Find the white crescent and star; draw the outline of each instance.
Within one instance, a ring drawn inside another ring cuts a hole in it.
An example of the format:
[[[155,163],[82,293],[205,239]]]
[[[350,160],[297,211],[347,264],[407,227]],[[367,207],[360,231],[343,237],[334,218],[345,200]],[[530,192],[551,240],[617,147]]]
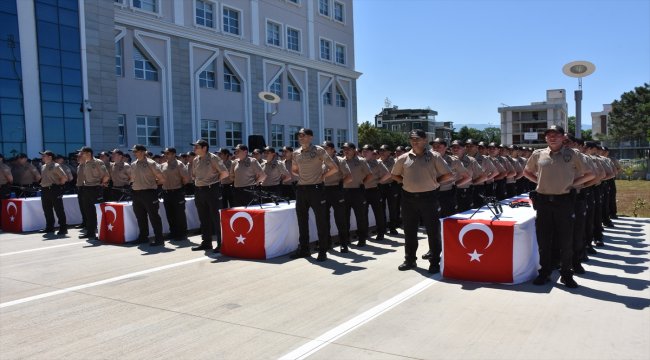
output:
[[[459,235],[459,241],[463,248],[466,248],[464,242],[464,237],[469,231],[476,230],[483,232],[488,236],[488,242],[485,248],[486,249],[490,247],[494,239],[494,235],[492,229],[488,225],[480,223],[471,223],[466,225],[460,230]],[[475,261],[480,262],[480,257],[484,255],[480,253],[479,254],[475,248],[473,253],[467,253],[470,257],[470,262]]]
[[[230,218],[230,227],[233,232],[234,232],[234,230],[233,226],[235,221],[240,218],[243,218],[248,221],[249,226],[249,230],[248,228],[247,234],[250,233],[253,228],[254,223],[252,217],[249,213],[245,212],[238,212]],[[242,234],[235,238],[237,239],[237,244],[245,244],[245,240],[246,238]]]
[[[109,222],[107,227],[109,231],[112,231],[113,227],[113,224],[117,218],[117,215],[116,210],[114,207],[110,206],[106,206],[104,210],[106,211],[104,212],[109,212],[113,213],[114,217],[113,221]]]
[[[18,211],[16,204],[13,202],[8,202],[6,209],[8,214],[11,214],[10,210],[13,206],[13,208],[15,211],[15,213],[14,214],[10,216],[10,222],[12,222],[13,223],[15,219],[15,215],[17,215]]]

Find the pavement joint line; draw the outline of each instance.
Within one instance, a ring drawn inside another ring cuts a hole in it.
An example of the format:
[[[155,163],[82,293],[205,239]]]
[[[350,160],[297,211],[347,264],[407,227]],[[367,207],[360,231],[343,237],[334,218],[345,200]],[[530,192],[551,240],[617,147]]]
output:
[[[435,278],[439,279],[439,275],[435,277],[430,277],[422,281],[408,289],[379,304],[347,321],[335,327],[314,339],[294,350],[280,357],[279,360],[293,360],[304,359],[312,355],[326,346],[359,327],[367,323],[423,291],[432,285],[438,283]]]
[[[127,274],[94,282],[71,287],[45,293],[16,300],[0,303],[0,309],[9,307],[34,301],[54,296],[76,291],[111,283],[135,277],[152,273],[177,267],[205,260],[214,260],[214,257],[203,256],[205,257],[202,257],[180,262],[157,267]]]
[[[77,242],[64,244],[50,246],[38,248],[19,251],[4,253],[0,254],[0,257],[14,255],[25,253],[52,249],[62,247],[87,243],[86,241],[79,241],[81,242]]]

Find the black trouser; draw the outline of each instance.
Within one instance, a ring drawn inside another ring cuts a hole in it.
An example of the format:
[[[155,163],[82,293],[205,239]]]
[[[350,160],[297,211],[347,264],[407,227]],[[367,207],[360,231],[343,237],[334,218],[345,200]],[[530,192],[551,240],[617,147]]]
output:
[[[190,196],[195,195],[195,188],[196,188],[194,183],[188,183],[184,185],[185,193]]]
[[[506,181],[506,198],[511,198],[515,196],[516,196],[517,192],[516,186],[516,182],[508,183]]]
[[[516,195],[519,195],[524,193],[527,192],[526,187],[527,189],[527,185],[526,182],[527,178],[523,177],[522,177],[516,180]]]
[[[345,203],[345,227],[349,234],[350,227],[351,211],[354,210],[357,228],[356,233],[359,241],[365,241],[368,236],[368,219],[367,204],[363,188],[345,189],[344,187]]]
[[[536,213],[536,232],[539,250],[541,268],[538,274],[547,276],[550,275],[555,267],[553,249],[556,242],[559,246],[561,259],[561,273],[564,275],[571,274],[573,255],[573,228],[575,201],[575,194],[573,193],[562,195],[544,195],[538,193],[535,201]]]
[[[288,199],[292,200],[296,200],[296,189],[295,184],[280,184],[281,188],[282,196]]]
[[[11,194],[11,188],[10,184],[0,185],[0,204],[2,199],[9,199]],[[2,206],[0,206],[0,219],[2,218],[2,214],[4,210]]]
[[[399,208],[398,195],[401,190],[397,185],[397,183],[393,182],[386,184],[379,184],[379,188],[384,206],[388,208],[389,216],[389,220],[386,222],[389,229],[394,230],[398,226],[399,222]]]
[[[456,190],[455,186],[451,189],[438,192],[439,200],[439,217],[444,218],[442,217],[447,217],[452,215],[458,213],[457,199],[456,196]]]
[[[62,199],[63,191],[63,186],[59,185],[53,185],[49,187],[41,187],[41,199],[43,211],[45,216],[46,224],[45,230],[53,231],[55,221],[54,214],[56,211],[56,215],[59,225],[59,230],[67,230],[67,222]]]
[[[440,224],[438,212],[438,196],[437,191],[433,191],[420,193],[410,193],[404,190],[402,193],[402,209],[404,225],[405,245],[405,260],[410,263],[414,263],[417,257],[418,241],[417,234],[420,221],[424,224],[427,233],[431,256],[429,260],[432,264],[439,264],[441,249]]]
[[[616,217],[617,215],[616,192],[617,194],[616,187],[615,178],[611,178],[613,179],[608,180],[609,184],[609,218]]]
[[[585,248],[584,238],[586,219],[586,192],[584,188],[576,196],[574,209],[575,219],[573,226],[573,257],[572,264],[574,265],[579,264],[581,260],[584,256],[586,247]]]
[[[116,202],[123,201],[127,201],[131,200],[131,196],[129,192],[130,188],[129,184],[124,186],[114,186],[106,191],[105,190],[105,194],[110,192],[110,199],[106,199],[106,195],[104,198],[104,201],[112,201]]]
[[[365,193],[367,206],[366,211],[368,211],[368,207],[371,207],[375,217],[376,230],[377,236],[381,236],[385,234],[386,230],[385,215],[385,208],[383,203],[381,199],[381,194],[378,188],[377,187],[373,188],[366,188]]]
[[[491,197],[495,196],[495,182],[490,182],[492,183],[486,183],[485,186],[485,196],[487,197]],[[484,204],[485,202],[486,201],[482,200],[481,204]]]
[[[503,200],[507,198],[506,181],[505,177],[504,179],[496,180],[495,181],[495,192],[494,196],[499,200]]]
[[[482,184],[478,185],[473,185],[474,190],[473,193],[473,207],[476,208],[481,207],[485,202],[483,199],[484,196],[486,196],[486,185]]]
[[[322,253],[328,249],[327,245],[329,234],[329,229],[327,226],[327,220],[326,205],[324,187],[321,183],[316,185],[298,185],[296,188],[296,199],[295,208],[297,217],[299,232],[299,244],[302,251],[309,248],[309,209],[311,208],[313,211],[317,228],[319,249]]]
[[[610,188],[609,184],[609,180],[605,180],[607,181],[602,182],[600,186],[601,186],[602,202],[602,222],[604,223],[608,223],[611,221],[609,217],[610,215],[610,194],[609,192]]]
[[[457,211],[460,213],[468,210],[472,208],[473,202],[473,190],[471,186],[468,188],[456,188]]]
[[[397,195],[396,200],[397,198],[397,217],[398,221],[397,222],[401,228],[402,221],[401,210],[401,201],[402,189],[403,185],[400,183],[396,183],[395,181],[394,186],[394,190]]]
[[[144,241],[148,239],[149,235],[149,222],[150,220],[154,233],[156,243],[163,243],[162,221],[159,214],[159,200],[157,192],[157,189],[151,189],[149,190],[134,190],[132,197],[133,211],[136,218],[139,230],[138,241]]]
[[[234,185],[235,184],[232,183],[228,184],[222,184],[222,205],[224,209],[231,208],[237,206],[236,204],[235,206],[234,195]]]
[[[257,204],[258,202],[253,193],[249,192],[254,190],[256,186],[248,186],[246,187],[233,187],[233,206],[231,207],[236,207],[247,206],[250,204]]]
[[[595,205],[594,186],[590,186],[590,187],[582,189],[580,192],[585,194],[585,207],[586,211],[585,218],[585,228],[583,242],[584,248],[591,247],[594,239],[594,219]]]
[[[595,185],[597,186],[593,186],[594,198],[594,214],[593,221],[594,237],[594,241],[603,241],[602,211],[603,211],[602,207],[602,203],[603,199],[600,185]]]
[[[212,246],[212,237],[215,233],[217,236],[217,245],[221,246],[221,237],[220,216],[219,209],[221,209],[222,204],[221,187],[219,183],[217,183],[207,186],[195,186],[195,203],[200,222],[202,242],[201,245]]]
[[[338,235],[341,245],[349,245],[349,230],[346,226],[346,222],[345,199],[340,185],[324,186],[326,205],[326,215],[328,234],[331,227],[330,220],[330,209],[333,209],[335,223],[338,231]],[[328,236],[328,244],[331,245],[331,238]]]
[[[79,186],[78,188],[77,186],[77,197],[79,209],[81,210],[82,222],[80,225],[80,228],[85,229],[86,229],[86,214],[83,210],[83,191],[84,187],[83,186]]]
[[[178,189],[170,190],[163,190],[163,202],[169,227],[170,237],[174,239],[184,239],[187,235],[187,221],[185,211],[186,206],[185,193],[183,187]]]
[[[85,215],[85,220],[87,234],[92,238],[97,230],[97,218],[95,204],[103,202],[103,188],[100,186],[84,186],[83,190],[80,194],[81,198],[81,205],[80,212]]]

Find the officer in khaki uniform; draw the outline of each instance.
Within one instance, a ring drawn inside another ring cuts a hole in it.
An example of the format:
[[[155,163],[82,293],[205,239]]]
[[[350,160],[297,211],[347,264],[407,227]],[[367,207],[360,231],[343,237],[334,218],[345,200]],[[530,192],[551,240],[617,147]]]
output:
[[[492,186],[494,177],[498,175],[496,168],[490,159],[486,156],[480,153],[479,150],[478,143],[472,139],[468,139],[465,143],[465,147],[467,155],[475,159],[483,171],[483,175],[485,175],[485,179],[481,182],[474,183],[474,192],[473,207],[479,207],[485,204],[484,196],[492,196],[487,193],[489,187]],[[483,148],[485,147],[484,143],[480,142]]]
[[[536,221],[536,232],[539,249],[541,267],[533,284],[542,285],[550,281],[550,276],[556,264],[553,263],[553,244],[557,242],[561,250],[561,282],[571,289],[578,286],[573,277],[573,229],[575,202],[575,187],[589,180],[584,174],[585,170],[581,158],[571,149],[563,145],[565,137],[563,127],[553,125],[545,131],[545,137],[548,147],[536,150],[528,160],[524,173],[526,177],[537,184],[536,193],[532,194],[531,198],[537,212]]]
[[[451,170],[442,158],[437,152],[430,152],[426,150],[426,134],[424,130],[419,129],[410,131],[409,137],[412,148],[409,152],[401,156],[397,159],[392,171],[393,178],[397,181],[403,183],[402,202],[403,226],[405,238],[405,261],[397,268],[401,271],[412,269],[416,267],[416,257],[418,245],[417,232],[421,220],[426,228],[427,235],[434,247],[430,259],[429,273],[440,273],[440,263],[441,243],[436,240],[436,233],[440,234],[439,208],[437,191],[440,183],[448,181],[454,177]]]
[[[334,163],[337,166],[338,172],[324,178],[324,188],[326,203],[326,211],[327,229],[331,229],[330,220],[330,209],[333,209],[335,223],[338,230],[338,235],[340,243],[340,249],[341,253],[346,253],[350,250],[348,249],[349,241],[349,229],[347,228],[345,200],[342,188],[344,183],[352,180],[349,169],[344,161],[336,156],[335,145],[330,141],[324,141],[323,147]],[[328,248],[331,247],[331,233],[328,241]]]
[[[82,189],[79,194],[81,198],[81,205],[80,209],[85,218],[86,227],[79,238],[87,238],[90,240],[96,240],[97,220],[95,205],[103,201],[103,188],[107,186],[110,178],[108,171],[103,161],[93,157],[93,152],[92,148],[85,146],[79,150],[80,154],[80,163],[78,173],[78,184],[81,184]]]
[[[499,169],[500,173],[495,179],[494,195],[498,200],[502,200],[507,198],[507,194],[506,183],[508,177],[513,177],[517,174],[514,169],[504,157],[500,156],[500,150],[502,146],[492,142],[487,147],[491,159],[495,165]]]
[[[279,161],[274,148],[268,146],[264,148],[263,153],[264,159],[262,163],[260,164],[266,176],[265,180],[262,183],[262,189],[267,192],[280,196],[281,196],[281,189],[280,187],[283,180],[290,179],[290,174],[281,161]]]
[[[36,167],[28,161],[27,154],[22,153],[17,156],[16,162],[12,168],[12,175],[14,180],[14,184],[23,187],[31,187],[37,184],[40,180],[41,176]],[[17,197],[28,197],[37,195],[35,191],[22,190],[17,193]]]
[[[135,144],[131,150],[135,154],[136,160],[132,162],[131,175],[133,194],[133,210],[138,224],[139,232],[137,241],[141,243],[147,241],[149,237],[149,231],[148,220],[150,221],[155,235],[155,240],[150,241],[150,246],[159,246],[164,245],[162,225],[162,221],[159,214],[159,200],[157,190],[159,184],[164,184],[164,178],[159,166],[155,161],[147,157],[147,150],[145,146],[140,144]]]
[[[457,190],[458,212],[464,212],[474,207],[474,186],[483,182],[487,177],[479,164],[476,160],[465,153],[465,144],[459,140],[454,140],[451,145],[452,153],[457,157],[458,157],[470,176],[470,180],[466,184],[457,186]]]
[[[298,177],[292,173],[293,163],[293,155],[294,149],[289,146],[283,146],[282,153],[284,157],[283,161],[282,161],[285,167],[290,174],[290,177],[282,181],[281,187],[283,196],[291,200],[296,200],[296,191],[295,187],[297,183]]]
[[[11,193],[11,185],[13,182],[13,176],[11,172],[11,168],[4,163],[4,156],[0,153],[0,200],[9,198]],[[0,219],[4,210],[0,205]]]
[[[255,199],[252,191],[266,179],[266,175],[259,163],[255,158],[248,156],[248,147],[242,144],[238,144],[234,152],[235,158],[232,163],[229,174],[230,178],[234,182],[233,197],[235,207],[246,206],[255,200],[259,201],[261,199]]]
[[[500,155],[505,158],[508,164],[511,165],[515,172],[516,173],[512,176],[507,177],[506,184],[506,195],[508,199],[517,195],[517,182],[523,175],[523,167],[519,163],[519,162],[512,157],[514,149],[515,149],[514,145],[509,145],[511,146],[500,148]]]
[[[67,234],[67,222],[62,199],[63,193],[63,186],[66,182],[68,178],[63,169],[53,160],[56,155],[51,151],[48,150],[41,152],[43,164],[41,170],[41,201],[46,223],[46,227],[41,232],[46,233],[50,233],[54,232],[54,215],[55,211],[59,224],[59,230],[58,235],[63,235]]]
[[[375,151],[373,145],[365,144],[362,149],[362,154],[371,170],[372,176],[364,183],[365,189],[365,194],[367,205],[367,212],[369,207],[372,208],[375,217],[376,229],[376,241],[380,241],[384,240],[386,230],[385,215],[385,209],[384,204],[381,199],[381,194],[378,187],[378,183],[386,181],[391,178],[391,175],[387,168],[381,163],[377,161]]]
[[[313,133],[312,129],[301,128],[298,134],[300,146],[293,154],[292,173],[298,176],[298,180],[296,188],[296,212],[299,230],[299,247],[292,258],[306,257],[310,256],[309,245],[309,208],[313,210],[317,227],[319,251],[317,261],[325,261],[327,256],[329,232],[326,217],[330,215],[326,213],[326,205],[323,181],[324,178],[338,172],[337,167],[321,146],[312,145]]]
[[[396,229],[399,225],[399,193],[401,190],[396,181],[391,178],[379,184],[379,188],[382,196],[382,201],[388,209],[389,216],[389,220],[387,223],[388,230],[391,235],[397,235],[398,233]],[[378,151],[379,155],[379,161],[387,168],[389,173],[391,172],[395,162],[395,158],[391,156],[391,152],[388,146],[384,144],[380,146]]]
[[[222,205],[224,209],[234,207],[233,190],[234,184],[232,179],[228,175],[228,177],[221,179],[222,201]],[[223,162],[225,167],[229,170],[232,166],[231,153],[227,148],[221,148],[216,154]]]
[[[467,184],[471,181],[471,176],[467,170],[460,161],[457,156],[453,155],[447,153],[447,142],[443,139],[437,138],[429,143],[432,147],[432,151],[437,152],[451,169],[453,176],[449,181],[441,183],[438,190],[439,212],[439,217],[447,217],[459,212],[456,192],[458,186],[463,186]],[[431,256],[431,249],[423,257],[423,259],[429,259]],[[433,243],[430,243],[430,249],[434,248]],[[438,241],[434,239],[433,241]]]
[[[345,201],[345,222],[346,231],[349,235],[350,227],[351,210],[354,210],[357,228],[356,233],[358,240],[357,246],[361,247],[365,246],[369,230],[367,211],[367,203],[364,192],[365,187],[364,183],[372,177],[372,173],[365,159],[358,157],[355,144],[347,142],[342,145],[342,148],[345,158],[342,160],[349,171],[351,180],[343,183],[343,190]]]
[[[595,255],[597,252],[593,247],[594,236],[596,231],[594,222],[596,207],[596,190],[601,182],[606,176],[606,172],[600,163],[589,153],[595,151],[595,143],[582,141],[581,150],[588,160],[589,160],[590,166],[595,177],[591,180],[583,185],[586,187],[580,191],[585,193],[585,205],[586,209],[585,220],[585,225],[584,242],[586,249],[586,254],[583,254],[583,260],[589,259],[588,258],[587,254]],[[590,144],[594,146],[594,148],[589,148]],[[602,238],[602,231],[600,235]]]
[[[201,226],[201,231],[202,241],[200,245],[192,248],[192,251],[208,250],[212,250],[212,236],[216,234],[217,238],[217,245],[214,249],[215,254],[220,252],[221,244],[221,237],[220,216],[219,211],[222,207],[222,202],[220,180],[229,176],[228,170],[224,165],[223,161],[216,155],[209,152],[209,144],[204,138],[192,143],[196,156],[193,160],[191,177],[194,179],[195,203]]]
[[[177,150],[171,146],[162,151],[166,160],[161,166],[161,170],[164,180],[162,187],[163,206],[164,205],[170,233],[169,238],[175,240],[182,240],[187,238],[187,220],[185,212],[186,205],[184,185],[189,182],[189,175],[186,167],[181,161],[176,158]]]
[[[108,200],[105,195],[105,201],[119,201],[125,198],[125,192],[130,189],[131,173],[131,165],[124,161],[124,154],[122,150],[114,149],[111,156],[113,161],[110,164],[110,172],[112,187],[105,192],[110,195]]]

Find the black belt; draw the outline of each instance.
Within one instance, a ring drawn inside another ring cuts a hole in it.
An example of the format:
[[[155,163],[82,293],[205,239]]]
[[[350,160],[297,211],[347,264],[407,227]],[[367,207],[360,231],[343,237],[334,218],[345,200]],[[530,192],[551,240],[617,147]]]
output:
[[[402,195],[406,198],[421,198],[434,197],[438,195],[438,190],[436,190],[425,192],[410,192],[403,190],[402,191]]]
[[[460,191],[464,193],[470,191],[471,189],[471,187],[467,188],[456,188],[457,191]]]
[[[298,188],[311,188],[316,189],[323,188],[324,184],[322,183],[318,184],[313,184],[297,185]]]
[[[135,193],[136,192],[153,192],[159,190],[157,189],[141,189],[139,190],[131,190]]]
[[[209,189],[215,187],[217,187],[221,184],[218,182],[216,183],[204,186],[195,186],[196,189]]]
[[[575,196],[575,190],[572,190],[570,193],[557,195],[547,195],[539,193],[537,193],[537,199],[549,202],[554,202],[572,200]]]
[[[184,190],[183,188],[179,188],[175,189],[163,189],[163,192],[166,193],[171,193],[178,192]]]
[[[101,185],[96,185],[92,186],[88,185],[84,185],[81,187],[88,189],[101,188]]]
[[[48,186],[41,186],[41,189],[44,190],[51,190],[60,189],[64,186],[60,185],[52,184],[54,185]]]

